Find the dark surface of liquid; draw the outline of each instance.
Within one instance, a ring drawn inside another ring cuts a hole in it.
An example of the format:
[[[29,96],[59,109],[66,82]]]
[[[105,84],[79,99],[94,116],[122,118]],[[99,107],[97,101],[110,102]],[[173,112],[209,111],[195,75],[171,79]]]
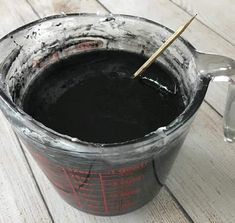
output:
[[[155,84],[142,78],[131,79],[133,74],[146,60],[145,56],[123,51],[106,51],[100,50],[73,56],[52,65],[41,73],[39,78],[30,86],[24,98],[23,108],[26,112],[46,126],[60,133],[75,137],[84,141],[98,143],[117,143],[139,138],[154,131],[160,127],[167,125],[172,121],[184,110],[185,106],[177,82],[168,70],[158,63],[153,64],[145,73],[144,76],[155,80],[160,84]]]

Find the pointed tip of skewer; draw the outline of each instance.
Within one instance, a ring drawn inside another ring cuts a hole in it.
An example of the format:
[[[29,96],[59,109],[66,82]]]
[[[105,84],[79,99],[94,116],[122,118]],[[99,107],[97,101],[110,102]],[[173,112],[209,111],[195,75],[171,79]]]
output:
[[[194,20],[196,18],[198,14],[196,13],[192,18],[191,20]]]
[[[198,14],[195,14],[187,23],[188,25],[196,18]]]
[[[197,15],[196,13],[186,24],[178,28],[176,32],[166,41],[165,42],[148,60],[134,73],[133,78],[133,79],[140,75],[141,74],[155,61],[158,56],[174,42],[185,30],[192,22],[196,17]]]

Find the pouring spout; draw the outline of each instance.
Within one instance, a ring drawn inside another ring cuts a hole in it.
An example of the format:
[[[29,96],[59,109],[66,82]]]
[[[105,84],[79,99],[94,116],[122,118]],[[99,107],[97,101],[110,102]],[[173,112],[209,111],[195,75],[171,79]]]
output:
[[[224,56],[208,54],[197,52],[196,57],[196,66],[198,71],[200,75],[211,78],[212,81],[221,82],[229,82],[226,104],[224,116],[224,133],[225,141],[230,142],[235,142],[235,61],[232,59]]]

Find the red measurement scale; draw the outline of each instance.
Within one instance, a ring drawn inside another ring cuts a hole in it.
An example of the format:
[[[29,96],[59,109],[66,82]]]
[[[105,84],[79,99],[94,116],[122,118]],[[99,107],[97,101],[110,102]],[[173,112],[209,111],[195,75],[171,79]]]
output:
[[[157,192],[159,187],[155,178],[153,165],[150,160],[132,164],[126,164],[122,166],[112,166],[105,164],[96,166],[96,162],[89,164],[89,162],[79,163],[75,166],[63,165],[50,159],[43,154],[31,149],[31,153],[40,165],[44,172],[62,197],[69,203],[79,209],[86,212],[98,215],[116,215],[132,211],[142,206],[148,201],[150,197],[153,197],[153,191]]]

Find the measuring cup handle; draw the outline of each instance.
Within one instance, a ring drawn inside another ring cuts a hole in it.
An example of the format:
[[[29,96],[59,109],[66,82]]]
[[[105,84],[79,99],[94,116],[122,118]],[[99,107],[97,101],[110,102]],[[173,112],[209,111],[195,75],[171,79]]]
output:
[[[229,82],[229,84],[227,96],[226,105],[224,117],[224,132],[225,140],[228,142],[234,142],[235,140],[235,62],[233,59],[226,57],[218,55],[207,54],[199,52],[196,52],[196,66],[199,73],[204,76],[208,76],[210,77],[212,81],[218,81],[225,82],[223,81]]]

